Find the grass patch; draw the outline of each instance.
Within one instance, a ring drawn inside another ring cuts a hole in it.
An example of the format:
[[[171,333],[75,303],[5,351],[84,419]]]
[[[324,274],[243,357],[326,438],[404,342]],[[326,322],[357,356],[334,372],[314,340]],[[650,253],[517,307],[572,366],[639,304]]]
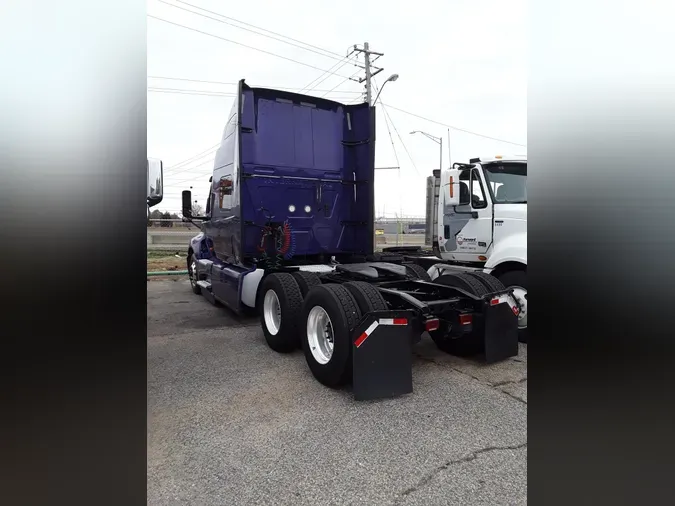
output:
[[[186,259],[187,255],[183,252],[169,251],[160,251],[154,250],[147,252],[147,272],[166,271],[173,271],[184,270],[187,268]]]

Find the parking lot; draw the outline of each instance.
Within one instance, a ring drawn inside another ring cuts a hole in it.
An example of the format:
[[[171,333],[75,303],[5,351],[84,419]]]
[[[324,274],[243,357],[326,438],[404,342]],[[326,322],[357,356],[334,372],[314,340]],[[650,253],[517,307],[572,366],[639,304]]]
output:
[[[256,319],[239,319],[192,293],[187,278],[155,279],[147,282],[148,466],[148,504],[243,504],[306,505],[343,504],[391,505],[482,504],[525,504],[527,488],[527,345],[521,345],[520,356],[492,366],[443,354],[428,337],[415,347],[412,394],[391,400],[355,403],[349,390],[330,390],[314,380],[300,351],[285,356],[268,349]]]

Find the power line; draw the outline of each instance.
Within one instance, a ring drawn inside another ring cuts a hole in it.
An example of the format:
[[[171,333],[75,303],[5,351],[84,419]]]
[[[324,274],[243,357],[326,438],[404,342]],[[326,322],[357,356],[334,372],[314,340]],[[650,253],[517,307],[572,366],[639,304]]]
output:
[[[199,33],[221,40],[254,50],[266,54],[310,68],[324,72],[328,72],[327,71],[319,67],[290,58],[268,51],[222,37],[178,23],[148,14],[148,17],[192,31]],[[342,78],[346,77],[338,74],[334,74]]]
[[[237,95],[233,93],[221,92],[207,90],[185,89],[166,88],[156,87],[147,87],[149,92],[189,95],[204,96],[227,98],[231,99]],[[341,96],[333,96],[328,98],[334,101],[347,101],[352,99],[352,96],[343,97]],[[324,96],[319,97],[312,95],[306,95],[316,98],[323,98]],[[334,93],[341,93],[339,90]]]
[[[248,26],[255,28],[274,35],[277,35],[284,38],[307,46],[341,58],[343,57],[339,54],[321,47],[311,44],[305,42],[261,27],[256,25],[239,20],[228,16],[195,6],[186,2],[182,0],[174,0],[174,1],[197,8],[201,10],[215,14],[219,16],[239,23]]]
[[[341,61],[344,57],[340,56],[341,55],[334,56],[334,53],[326,54],[326,50],[321,49],[322,52],[317,51],[308,47],[304,47],[300,45],[275,37],[233,24],[214,17],[190,10],[163,0],[156,0],[160,2],[175,8],[225,24],[243,30],[287,44],[328,58]],[[179,0],[173,0],[175,1],[206,12],[228,19],[233,19],[217,12],[213,11]],[[235,20],[240,23],[242,22]]]
[[[205,80],[174,77],[158,76],[147,76],[149,79],[155,79],[181,81],[210,84],[231,85],[233,86],[238,84],[238,82],[229,82]],[[253,87],[270,88],[289,91],[298,91],[298,88],[276,86],[254,85],[250,85]],[[343,91],[341,89],[340,93],[360,94],[363,92],[347,90]],[[330,91],[332,90],[318,89],[314,89],[311,91],[322,92]]]
[[[360,71],[358,71],[351,76],[345,79],[339,83],[330,90],[323,95],[321,96],[324,97],[335,90],[337,88],[360,73]]]
[[[396,110],[408,115],[416,117],[448,128],[459,131],[469,134],[493,140],[506,143],[523,147],[528,147],[524,144],[518,143],[507,140],[486,135],[464,129],[450,125],[428,118],[422,116],[396,107],[394,106],[388,105],[386,106]],[[385,104],[380,99],[379,101],[384,109]]]
[[[385,115],[383,115],[385,120],[385,124],[387,128],[394,154],[397,164],[400,168],[401,165],[400,162],[395,146],[389,124]]]
[[[351,61],[353,63],[358,57],[350,58],[348,56],[342,64],[338,63],[314,79],[307,85],[300,90],[301,92],[306,91],[311,91],[324,82],[333,74],[338,71],[341,69]]]
[[[418,175],[422,176],[421,175],[403,140],[394,123],[390,116],[386,110],[383,103],[380,100],[380,103],[382,106],[383,113],[385,114],[392,126],[404,149],[414,168]]]
[[[232,93],[214,91],[206,90],[193,90],[177,89],[157,87],[148,87],[146,91],[160,93],[197,95],[232,98],[236,96],[236,94]]]
[[[383,113],[385,117],[385,122],[388,120],[391,125],[394,129],[394,130],[402,145],[416,172],[421,176],[421,175],[404,142],[397,129],[395,124],[387,112],[383,103],[379,98],[378,100],[382,106]],[[377,86],[373,79],[374,88],[375,86],[376,91],[379,91]],[[392,144],[393,146],[393,139]]]
[[[220,142],[216,144],[195,155],[193,155],[189,158],[182,161],[174,165],[167,168],[167,171],[173,169],[179,168],[192,161],[203,157],[217,150],[220,145]]]
[[[193,167],[185,168],[181,168],[181,170],[176,171],[169,174],[167,175],[174,176],[178,174],[194,170],[196,168],[201,167],[207,164],[212,163],[215,159],[215,155],[214,158],[212,158],[201,163]]]

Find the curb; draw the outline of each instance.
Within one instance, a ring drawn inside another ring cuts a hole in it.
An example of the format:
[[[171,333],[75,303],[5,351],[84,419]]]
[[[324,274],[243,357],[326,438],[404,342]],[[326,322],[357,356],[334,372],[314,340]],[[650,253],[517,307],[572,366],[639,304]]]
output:
[[[161,271],[147,272],[146,274],[148,277],[153,276],[161,276],[182,275],[188,275],[188,271],[186,270],[182,270],[180,271]]]

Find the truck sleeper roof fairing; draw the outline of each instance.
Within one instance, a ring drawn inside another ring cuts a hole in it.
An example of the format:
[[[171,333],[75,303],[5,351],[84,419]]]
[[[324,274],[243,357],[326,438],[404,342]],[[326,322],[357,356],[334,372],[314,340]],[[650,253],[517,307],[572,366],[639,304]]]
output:
[[[284,227],[289,230],[295,256],[351,254],[371,254],[373,246],[374,172],[375,127],[374,110],[366,104],[346,105],[331,100],[278,90],[248,87],[242,79],[216,158],[212,186],[213,191],[217,196],[224,180],[231,189],[222,202],[217,201],[212,216],[230,230],[222,232],[233,234],[232,249],[238,258],[255,258],[260,255],[261,233],[271,225]]]

